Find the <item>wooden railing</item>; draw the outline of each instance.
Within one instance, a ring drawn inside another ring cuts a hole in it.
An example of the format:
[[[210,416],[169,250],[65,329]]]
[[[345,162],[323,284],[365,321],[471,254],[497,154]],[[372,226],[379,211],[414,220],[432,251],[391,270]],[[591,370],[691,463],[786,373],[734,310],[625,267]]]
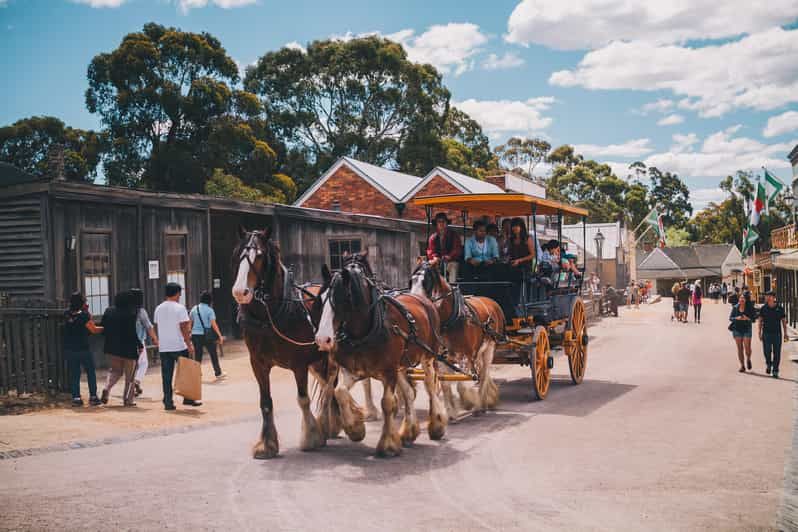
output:
[[[775,249],[798,248],[798,236],[796,233],[796,226],[793,224],[788,225],[771,231],[771,248]]]

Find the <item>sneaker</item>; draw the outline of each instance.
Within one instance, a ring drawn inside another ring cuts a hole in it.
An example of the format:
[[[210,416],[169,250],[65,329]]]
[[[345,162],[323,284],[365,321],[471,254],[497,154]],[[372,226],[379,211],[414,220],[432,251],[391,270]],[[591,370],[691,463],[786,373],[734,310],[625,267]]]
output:
[[[221,373],[215,376],[217,380],[222,380],[226,378],[227,378],[227,374],[224,372]]]
[[[744,372],[746,371],[744,366],[743,366],[739,368],[738,372],[742,373],[746,373]]]
[[[143,392],[142,388],[141,388],[139,383],[135,383],[134,385],[135,389],[135,397],[136,397],[140,396]]]
[[[184,399],[183,404],[187,406],[192,406],[197,407],[202,405],[201,401],[190,400]]]
[[[777,370],[772,372],[772,378],[779,378],[779,373]]]
[[[747,368],[748,370],[752,370],[752,363],[750,359],[751,358],[747,359]]]
[[[125,407],[134,407],[138,405],[133,401],[125,401],[124,404]]]
[[[74,397],[71,402],[72,406],[75,407],[82,407],[84,403],[80,397]]]
[[[771,374],[771,366],[769,365],[767,366],[766,367],[766,374]]]
[[[109,399],[109,391],[105,388],[102,392],[101,397],[100,399],[102,404],[107,404]]]
[[[171,411],[176,410],[176,408],[174,404],[169,404],[165,405],[165,410],[167,411]]]
[[[90,398],[89,403],[92,406],[98,406],[102,404],[102,401],[96,396],[94,396]]]

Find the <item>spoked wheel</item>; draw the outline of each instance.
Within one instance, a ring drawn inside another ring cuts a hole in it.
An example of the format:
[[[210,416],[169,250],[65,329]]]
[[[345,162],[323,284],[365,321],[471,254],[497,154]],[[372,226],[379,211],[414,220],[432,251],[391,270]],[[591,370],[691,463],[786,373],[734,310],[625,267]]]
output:
[[[584,305],[581,299],[576,299],[572,307],[571,322],[570,341],[564,346],[569,362],[569,369],[573,384],[580,384],[583,380],[586,368],[587,350],[587,337],[586,318]]]
[[[548,392],[551,380],[551,368],[549,367],[550,349],[548,334],[546,328],[542,326],[538,326],[536,330],[536,336],[535,349],[533,353],[533,360],[530,361],[535,398],[539,400],[545,399]]]

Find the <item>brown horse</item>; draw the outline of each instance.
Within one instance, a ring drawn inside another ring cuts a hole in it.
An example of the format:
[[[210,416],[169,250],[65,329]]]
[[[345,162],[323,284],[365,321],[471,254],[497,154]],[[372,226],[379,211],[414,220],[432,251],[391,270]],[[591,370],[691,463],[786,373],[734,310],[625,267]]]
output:
[[[311,319],[311,311],[319,288],[300,288],[294,285],[281,261],[279,246],[270,239],[270,229],[248,232],[240,227],[239,232],[240,241],[233,254],[233,262],[236,275],[232,293],[240,308],[238,317],[249,352],[251,365],[260,389],[260,407],[262,415],[262,430],[253,450],[254,457],[260,459],[272,458],[279,453],[278,436],[274,422],[273,405],[270,389],[270,371],[274,365],[293,371],[296,382],[299,406],[302,412],[302,433],[300,446],[301,450],[311,450],[324,446],[327,438],[337,434],[337,418],[329,401],[317,421],[311,411],[308,393],[308,374],[309,368],[324,386],[333,372],[328,368],[328,357],[319,351],[314,341],[314,329]]]
[[[452,359],[476,373],[479,379],[479,394],[475,393],[473,387],[467,386],[462,382],[458,382],[458,390],[466,409],[481,411],[494,408],[498,401],[498,388],[491,376],[490,372],[497,340],[505,336],[505,318],[501,307],[491,298],[474,296],[464,297],[458,288],[450,286],[438,268],[423,259],[411,275],[411,293],[430,299],[434,304],[439,314],[443,339]],[[447,382],[443,387],[446,406],[451,417],[457,416],[457,407]]]
[[[439,326],[437,313],[429,300],[408,294],[393,296],[382,291],[368,274],[370,269],[363,255],[355,255],[348,258],[340,272],[331,273],[327,266],[323,267],[324,285],[322,289],[322,313],[316,337],[320,349],[329,352],[331,360],[356,379],[369,377],[379,379],[383,385],[383,397],[381,401],[383,416],[383,430],[376,449],[378,456],[395,456],[401,453],[401,445],[410,445],[418,435],[419,430],[413,402],[415,395],[406,376],[407,369],[422,363],[425,373],[425,385],[430,397],[430,406],[428,431],[431,439],[439,439],[444,436],[448,419],[445,409],[437,393],[437,380],[435,358],[440,348],[437,330]],[[340,407],[344,431],[354,440],[362,439],[366,435],[363,420],[347,389],[345,377],[340,380],[334,393]],[[399,396],[404,402],[404,417],[400,430],[396,429],[394,420],[397,408],[395,390],[399,386]]]

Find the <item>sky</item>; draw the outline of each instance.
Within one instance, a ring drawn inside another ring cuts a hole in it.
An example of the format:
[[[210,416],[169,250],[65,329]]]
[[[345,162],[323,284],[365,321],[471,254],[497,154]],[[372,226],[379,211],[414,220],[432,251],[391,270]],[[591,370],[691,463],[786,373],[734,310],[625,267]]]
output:
[[[798,141],[798,0],[693,0],[685,2],[610,0],[540,0],[473,2],[442,0],[365,1],[181,0],[0,0],[0,126],[34,115],[54,115],[72,127],[100,128],[100,120],[85,109],[86,69],[95,54],[112,51],[126,34],[139,30],[147,21],[217,36],[242,69],[266,53],[284,46],[302,47],[316,39],[345,38],[376,33],[402,42],[412,60],[431,63],[442,72],[454,104],[479,121],[494,146],[514,135],[545,138],[554,145],[571,144],[584,156],[611,164],[620,177],[628,176],[628,164],[637,160],[680,175],[689,186],[695,210],[722,198],[718,181],[739,169],[759,171],[764,165],[788,184],[792,178],[787,155]]]

